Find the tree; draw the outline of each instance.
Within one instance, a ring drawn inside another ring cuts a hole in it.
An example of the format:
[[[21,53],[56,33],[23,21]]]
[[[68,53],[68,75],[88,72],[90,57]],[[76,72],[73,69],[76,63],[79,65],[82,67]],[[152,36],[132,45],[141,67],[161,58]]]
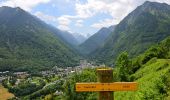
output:
[[[117,59],[116,63],[116,67],[117,75],[120,81],[129,81],[129,76],[131,72],[130,68],[131,64],[131,62],[128,57],[128,53],[126,52],[124,52],[120,54]]]

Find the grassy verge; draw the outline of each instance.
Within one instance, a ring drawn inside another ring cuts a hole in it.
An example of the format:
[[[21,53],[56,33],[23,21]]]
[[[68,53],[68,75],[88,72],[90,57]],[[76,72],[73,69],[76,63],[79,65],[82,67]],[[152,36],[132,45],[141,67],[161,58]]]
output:
[[[168,89],[170,87],[166,86],[170,83],[167,83],[168,74],[170,73],[170,60],[166,59],[154,59],[156,60],[152,60],[147,63],[139,70],[134,74],[132,75],[136,80],[137,83],[138,81],[138,90],[134,92],[115,92],[115,100],[166,100],[165,98],[167,98],[167,100],[169,100],[170,97],[167,97]]]

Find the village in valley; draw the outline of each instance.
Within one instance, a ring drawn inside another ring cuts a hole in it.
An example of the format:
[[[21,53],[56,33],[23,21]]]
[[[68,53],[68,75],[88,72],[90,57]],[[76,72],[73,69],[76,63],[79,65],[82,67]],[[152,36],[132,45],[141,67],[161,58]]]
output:
[[[20,85],[25,84],[35,84],[33,85],[37,86],[41,85],[42,88],[45,88],[49,86],[54,84],[59,83],[62,81],[66,81],[69,77],[71,75],[74,73],[80,73],[85,69],[94,69],[98,67],[99,66],[94,66],[94,64],[95,63],[91,62],[90,63],[85,60],[80,60],[80,65],[78,66],[73,67],[69,67],[63,68],[55,66],[52,69],[48,70],[41,71],[40,70],[39,75],[33,75],[27,72],[12,72],[8,71],[0,72],[0,84],[1,84],[11,92],[16,91],[12,89],[16,88],[14,87],[18,88]],[[62,95],[64,91],[58,90],[55,93],[55,95]]]

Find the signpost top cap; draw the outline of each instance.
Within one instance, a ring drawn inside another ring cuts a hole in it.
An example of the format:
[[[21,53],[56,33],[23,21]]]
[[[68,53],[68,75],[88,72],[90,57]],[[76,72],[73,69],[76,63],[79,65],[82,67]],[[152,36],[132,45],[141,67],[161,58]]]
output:
[[[110,68],[98,68],[97,71],[106,71],[109,70],[107,71],[112,70],[114,69]]]

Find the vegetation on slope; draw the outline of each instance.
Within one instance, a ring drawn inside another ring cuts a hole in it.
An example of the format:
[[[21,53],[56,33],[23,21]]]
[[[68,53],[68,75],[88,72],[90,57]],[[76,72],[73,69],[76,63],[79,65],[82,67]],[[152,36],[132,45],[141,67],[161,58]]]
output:
[[[129,58],[128,53],[124,52],[118,56],[116,63],[116,67],[113,74],[114,74],[114,81],[133,81],[138,82],[139,87],[137,91],[130,92],[126,91],[122,92],[115,92],[115,99],[118,100],[165,100],[169,98],[170,94],[170,87],[169,89],[170,83],[170,77],[169,79],[170,71],[170,37],[158,44],[150,48],[144,53],[136,57],[131,59]],[[82,93],[77,93],[75,92],[75,88],[74,86],[76,82],[95,82],[97,77],[96,78],[96,74],[95,70],[87,70],[70,77],[69,85],[68,83],[66,86],[66,96],[70,96],[67,98],[73,98],[70,100],[81,100],[79,99],[86,100],[96,100],[97,98],[97,93],[86,93],[88,92]]]
[[[115,99],[118,100],[164,100],[166,98],[168,89],[167,80],[169,78],[170,72],[170,60],[164,59],[158,59],[154,58],[147,63],[140,69],[134,74],[131,75],[135,80],[138,84],[138,90],[134,92],[116,92],[115,95]],[[169,82],[168,84],[170,85]]]
[[[153,44],[158,43],[164,39],[168,36],[170,36],[170,5],[164,3],[160,3],[152,2],[147,1],[142,5],[138,7],[120,22],[116,27],[114,31],[111,35],[107,40],[104,46],[99,49],[98,50],[91,53],[92,57],[93,58],[99,60],[99,64],[104,62],[107,64],[112,65],[118,55],[119,54],[124,51],[127,51],[130,57],[134,57],[142,53],[148,48],[153,45]]]
[[[71,49],[54,33],[53,32],[48,26],[48,25],[41,21],[37,18],[36,17],[31,15],[23,10],[19,8],[1,7],[0,10],[0,69],[1,71],[6,70],[19,71],[25,70],[30,71],[43,69],[47,69],[56,65],[62,67],[73,66],[77,64],[78,62],[78,55]]]
[[[64,93],[63,100],[96,100],[97,95],[96,94],[95,92],[85,92],[79,93],[75,91],[75,84],[78,82],[95,82],[97,81],[97,77],[95,69],[86,69],[84,70],[80,73],[76,73],[69,77],[69,78],[65,84],[63,86],[65,89]]]
[[[159,44],[154,46],[150,48],[143,54],[135,58],[131,59],[127,58],[129,57],[123,53],[119,56],[118,60],[117,60],[119,64],[116,69],[117,69],[117,72],[119,80],[124,81],[134,81],[138,82],[139,86],[137,91],[133,92],[116,92],[115,97],[116,99],[121,100],[156,100],[154,99],[161,100],[166,99],[169,94],[168,95],[169,88],[170,82],[169,84],[170,66],[170,59],[169,61],[170,56],[169,51],[170,53],[170,38],[167,38]],[[127,63],[120,63],[122,62],[129,62]]]
[[[104,27],[99,30],[99,31],[89,38],[84,42],[80,45],[79,46],[79,52],[84,55],[88,56],[90,53],[103,46],[105,41],[113,31],[115,27],[114,25],[109,27],[108,28]]]

